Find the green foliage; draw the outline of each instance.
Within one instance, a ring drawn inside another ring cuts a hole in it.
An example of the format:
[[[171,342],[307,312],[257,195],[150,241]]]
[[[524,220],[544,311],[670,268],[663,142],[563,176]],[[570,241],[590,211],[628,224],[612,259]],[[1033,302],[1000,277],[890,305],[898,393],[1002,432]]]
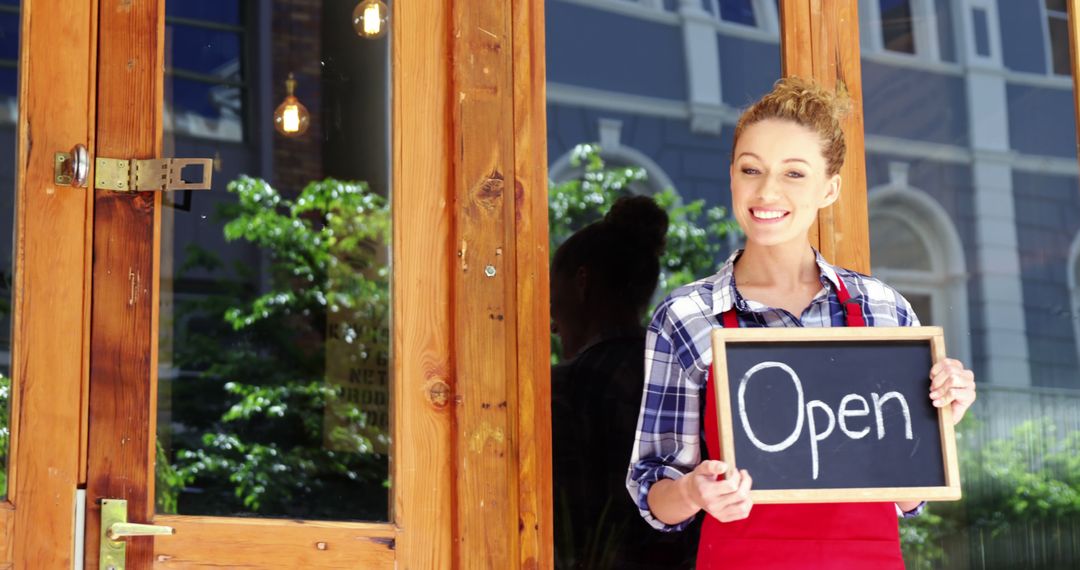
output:
[[[669,225],[666,250],[661,260],[660,290],[665,294],[677,287],[713,273],[716,269],[716,257],[720,253],[723,241],[730,232],[739,231],[736,223],[726,217],[725,209],[717,206],[708,207],[703,199],[683,204],[674,189],[668,188],[652,196],[669,215]],[[600,147],[595,144],[580,144],[571,151],[571,166],[583,168],[581,177],[549,186],[549,227],[552,252],[575,231],[603,217],[620,196],[631,194],[630,185],[647,180],[645,169],[638,167],[608,167],[600,155]]]
[[[936,503],[928,506],[921,516],[903,520],[900,527],[905,558],[913,568],[940,568],[948,562],[942,545],[950,541],[966,540],[965,535],[977,535],[982,531],[993,537],[1000,537],[1009,530],[1045,527],[1052,527],[1055,523],[1080,522],[1080,433],[1073,431],[1061,437],[1051,419],[1025,421],[1014,428],[1008,437],[991,440],[978,447],[959,445],[964,487],[962,501],[954,503]],[[957,435],[959,442],[977,426],[965,421]]]
[[[8,479],[7,475],[8,471],[7,467],[8,463],[10,439],[10,412],[11,380],[8,375],[0,373],[0,497],[6,496]]]
[[[177,322],[188,323],[177,334],[175,361],[179,369],[198,373],[172,382],[172,424],[180,427],[165,435],[172,458],[159,446],[159,508],[167,512],[211,514],[264,513],[302,517],[385,519],[387,458],[376,450],[376,440],[388,438],[362,408],[343,396],[341,383],[327,380],[340,353],[331,354],[330,343],[338,343],[352,359],[365,364],[388,350],[383,329],[389,300],[389,269],[377,257],[389,240],[390,214],[387,202],[362,184],[328,180],[310,183],[295,199],[285,198],[262,180],[242,176],[227,187],[238,199],[220,209],[226,239],[256,246],[268,253],[271,271],[263,293],[256,293],[250,284],[258,281],[246,265],[233,266],[234,280],[221,279],[225,266],[215,252],[192,248],[181,272],[211,271],[217,279],[214,292],[177,307]]]

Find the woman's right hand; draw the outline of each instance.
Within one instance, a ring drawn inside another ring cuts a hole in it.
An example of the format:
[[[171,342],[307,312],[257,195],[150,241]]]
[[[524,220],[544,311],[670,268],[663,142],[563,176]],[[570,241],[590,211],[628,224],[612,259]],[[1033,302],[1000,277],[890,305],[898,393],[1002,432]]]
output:
[[[725,462],[717,460],[707,460],[702,462],[689,474],[679,479],[685,499],[708,513],[721,522],[729,522],[747,518],[753,505],[750,495],[752,480],[747,471],[730,468]],[[725,477],[721,480],[717,480],[720,475]]]

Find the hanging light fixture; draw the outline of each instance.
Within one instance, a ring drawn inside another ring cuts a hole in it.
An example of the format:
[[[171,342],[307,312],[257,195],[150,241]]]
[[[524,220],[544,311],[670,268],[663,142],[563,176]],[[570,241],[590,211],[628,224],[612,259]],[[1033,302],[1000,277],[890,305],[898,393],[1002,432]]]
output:
[[[293,73],[290,73],[286,81],[286,96],[282,103],[276,109],[274,115],[274,123],[276,130],[284,136],[293,137],[301,135],[309,128],[310,116],[305,106],[301,104],[294,94],[296,83]]]
[[[388,27],[389,14],[387,5],[381,0],[364,0],[355,7],[353,14],[353,23],[356,33],[362,37],[369,39],[376,39],[385,35]]]

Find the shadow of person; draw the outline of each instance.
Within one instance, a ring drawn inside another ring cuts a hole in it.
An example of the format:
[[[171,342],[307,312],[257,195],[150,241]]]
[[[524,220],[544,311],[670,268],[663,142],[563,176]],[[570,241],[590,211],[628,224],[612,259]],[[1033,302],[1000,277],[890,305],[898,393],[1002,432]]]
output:
[[[551,302],[552,330],[561,342],[563,361],[552,369],[552,417],[556,568],[621,569],[692,568],[696,554],[697,528],[678,533],[661,533],[646,524],[626,489],[625,483],[636,431],[644,381],[645,313],[657,285],[669,217],[649,196],[620,197],[603,219],[574,233],[556,250],[551,268]]]

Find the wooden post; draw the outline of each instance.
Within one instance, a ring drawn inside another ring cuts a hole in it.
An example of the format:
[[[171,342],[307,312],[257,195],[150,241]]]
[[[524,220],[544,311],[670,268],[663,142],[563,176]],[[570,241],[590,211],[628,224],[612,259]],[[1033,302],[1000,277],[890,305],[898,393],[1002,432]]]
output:
[[[547,180],[544,3],[533,0],[513,0],[513,37],[515,211],[517,271],[516,298],[518,333],[517,357],[518,405],[518,435],[520,568],[551,568],[553,564],[552,476],[551,471],[552,444],[551,435],[549,270]]]
[[[0,561],[18,568],[67,568],[73,565],[75,491],[81,476],[79,456],[83,383],[86,373],[83,348],[89,328],[84,312],[89,257],[86,244],[89,189],[56,186],[53,179],[54,152],[67,152],[78,142],[93,149],[94,96],[96,49],[96,1],[70,3],[63,0],[22,0],[19,106],[15,187],[18,191],[14,256],[11,441],[7,503],[0,505]]]
[[[451,314],[452,276],[457,259],[451,254],[453,203],[450,197],[452,156],[451,126],[448,118],[450,95],[450,17],[448,2],[399,2],[395,4],[392,56],[393,216],[393,301],[394,393],[392,477],[392,519],[399,528],[396,541],[399,569],[448,568],[452,559],[452,531],[454,523],[454,465],[451,446],[453,421]]]
[[[1078,141],[1077,145],[1078,157],[1080,159],[1080,0],[1069,0],[1067,6],[1072,74],[1074,89],[1073,93],[1074,103],[1074,117]]]
[[[97,568],[100,510],[97,501],[103,498],[127,499],[129,521],[143,523],[151,521],[154,513],[152,486],[156,427],[156,345],[160,193],[126,193],[98,192],[95,197],[93,278],[95,293],[93,298],[90,373],[90,406],[93,411],[88,451],[86,559],[88,568]],[[162,138],[164,0],[101,5],[98,81],[98,146],[94,156],[125,159],[160,157]],[[128,568],[150,568],[153,541],[135,539],[127,543]]]
[[[857,0],[781,0],[781,26],[783,75],[811,78],[827,88],[845,89],[852,102],[852,110],[843,123],[847,149],[844,165],[841,171],[842,189],[840,198],[834,205],[820,213],[816,227],[811,232],[811,240],[831,263],[869,274],[870,260],[861,81],[861,70]]]
[[[452,303],[454,313],[456,434],[455,439],[456,485],[455,568],[509,568],[518,560],[517,427],[518,401],[515,290],[517,268],[514,229],[513,37],[510,4],[497,0],[453,0],[451,117],[453,126],[452,191],[455,227],[453,243],[456,249]]]
[[[549,568],[552,563],[550,466],[549,381],[545,119],[542,3],[523,0],[453,0],[451,115],[453,127],[452,179],[455,228],[454,235],[453,299],[456,493],[455,568]]]

